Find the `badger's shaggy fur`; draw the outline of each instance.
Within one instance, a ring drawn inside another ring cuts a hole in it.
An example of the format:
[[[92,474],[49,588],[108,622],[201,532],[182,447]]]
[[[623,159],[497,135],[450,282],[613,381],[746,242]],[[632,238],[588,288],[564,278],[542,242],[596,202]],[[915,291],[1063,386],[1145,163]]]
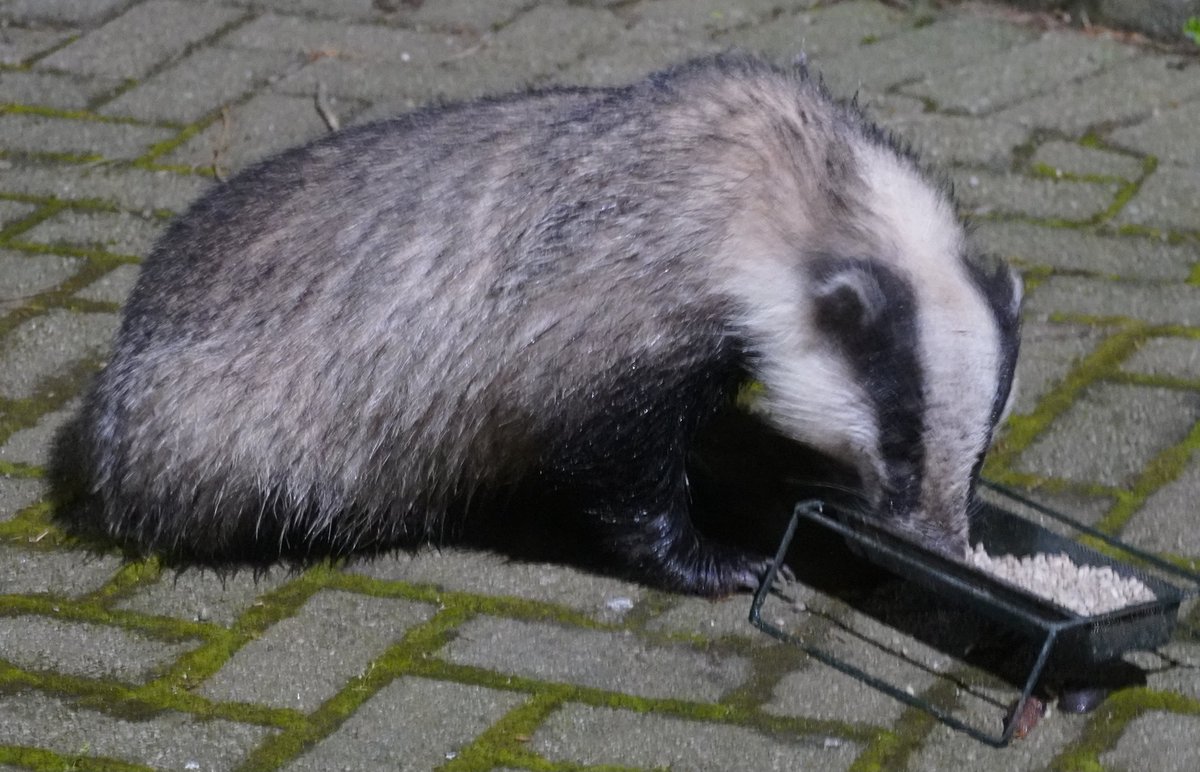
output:
[[[585,515],[598,551],[627,574],[667,587],[709,595],[756,585],[763,561],[700,538],[691,525],[685,460],[696,431],[750,379],[762,385],[759,409],[777,429],[855,467],[865,496],[880,513],[936,547],[965,547],[967,497],[1012,381],[1019,290],[1009,271],[976,258],[945,191],[925,180],[914,161],[851,106],[837,103],[800,67],[785,71],[737,54],[699,60],[620,89],[553,89],[430,109],[347,130],[264,161],[210,191],[172,224],[142,267],[109,363],[86,398],[71,451],[90,500],[71,516],[139,549],[216,562],[409,545],[454,535],[468,514],[526,489],[553,492],[557,503]]]

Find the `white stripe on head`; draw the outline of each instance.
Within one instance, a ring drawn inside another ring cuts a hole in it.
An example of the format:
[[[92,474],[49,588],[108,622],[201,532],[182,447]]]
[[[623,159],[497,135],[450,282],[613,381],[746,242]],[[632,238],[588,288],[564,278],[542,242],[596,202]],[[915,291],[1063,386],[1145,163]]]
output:
[[[974,283],[963,260],[965,234],[952,209],[951,201],[922,179],[911,163],[882,148],[870,147],[860,151],[873,221],[866,229],[881,238],[880,257],[909,275],[918,299],[920,347],[925,379],[926,419],[922,510],[915,516],[926,520],[931,529],[959,530],[965,547],[966,507],[972,469],[987,443],[1002,357],[995,315]]]
[[[741,300],[738,324],[746,332],[755,377],[764,387],[757,400],[757,409],[772,425],[786,435],[853,466],[870,480],[884,474],[878,451],[878,430],[870,399],[826,335],[813,324],[813,300],[800,261],[803,256],[788,252],[787,245],[761,237],[761,231],[748,229],[753,236],[739,238],[729,252],[737,256],[726,279],[726,291]]]

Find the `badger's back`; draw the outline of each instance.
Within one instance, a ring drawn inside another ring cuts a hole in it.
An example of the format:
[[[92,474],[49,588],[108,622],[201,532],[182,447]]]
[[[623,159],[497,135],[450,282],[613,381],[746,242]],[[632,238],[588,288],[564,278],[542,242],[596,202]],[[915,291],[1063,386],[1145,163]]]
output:
[[[344,132],[263,162],[211,191],[169,227],[142,267],[108,366],[98,377],[83,413],[85,464],[105,525],[114,534],[150,548],[220,554],[250,543],[325,540],[337,549],[424,538],[446,529],[439,517],[455,500],[544,471],[548,456],[569,452],[584,431],[603,432],[614,402],[647,400],[652,392],[684,401],[694,388],[723,388],[739,366],[726,297],[713,279],[712,257],[726,237],[730,190],[716,186],[724,139],[680,133],[680,102],[689,115],[716,73],[693,72],[668,82],[614,90],[562,90],[436,109]]]

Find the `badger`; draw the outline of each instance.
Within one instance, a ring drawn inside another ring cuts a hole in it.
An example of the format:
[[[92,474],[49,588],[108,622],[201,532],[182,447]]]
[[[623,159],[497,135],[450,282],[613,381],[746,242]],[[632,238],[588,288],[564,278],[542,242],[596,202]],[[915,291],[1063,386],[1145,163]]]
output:
[[[539,491],[586,524],[586,545],[622,575],[674,591],[714,596],[759,586],[764,557],[702,536],[692,521],[687,458],[698,432],[752,382],[756,411],[773,429],[854,469],[856,490],[875,514],[930,548],[959,553],[966,547],[969,499],[1010,392],[1018,342],[1019,279],[974,246],[946,186],[931,181],[913,155],[850,104],[833,99],[803,64],[783,68],[736,51],[685,63],[624,87],[548,89],[434,107],[341,131],[262,161],[213,188],[170,225],[147,258],[128,300],[110,358],[87,393],[64,454],[84,496],[66,519],[137,550],[201,563],[337,555],[450,541],[514,491]]]

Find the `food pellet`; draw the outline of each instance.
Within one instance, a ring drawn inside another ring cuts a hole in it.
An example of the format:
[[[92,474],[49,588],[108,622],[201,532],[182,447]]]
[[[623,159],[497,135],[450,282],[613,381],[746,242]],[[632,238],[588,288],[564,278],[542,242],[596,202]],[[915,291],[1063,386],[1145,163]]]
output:
[[[1155,595],[1144,583],[1133,577],[1122,577],[1110,568],[1075,564],[1065,553],[1051,554],[1042,553],[1018,558],[1013,555],[989,555],[981,543],[967,551],[967,562],[971,565],[1034,594],[1063,606],[1083,616],[1094,616],[1135,604],[1154,600]]]

